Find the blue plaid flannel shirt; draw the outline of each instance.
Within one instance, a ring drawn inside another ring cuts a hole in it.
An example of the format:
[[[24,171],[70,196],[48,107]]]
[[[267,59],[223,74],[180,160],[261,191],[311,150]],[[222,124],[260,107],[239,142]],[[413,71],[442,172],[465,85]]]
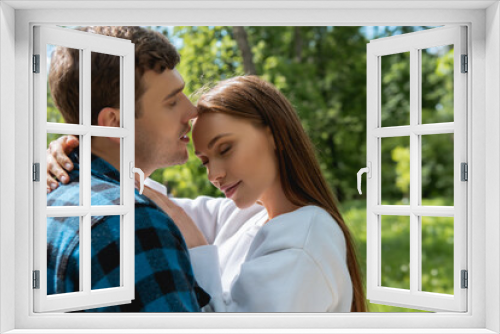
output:
[[[209,302],[210,297],[195,281],[186,244],[179,230],[172,220],[152,201],[135,191],[135,299],[129,304],[97,308],[85,311],[96,312],[171,312],[198,311]],[[79,217],[48,217],[47,222],[47,295],[79,291]],[[91,282],[92,290],[120,286],[120,216],[92,216],[91,221]],[[111,205],[120,203],[119,171],[99,157],[92,155],[91,170],[91,205]],[[58,188],[47,195],[47,206],[79,205],[79,162],[77,150],[68,155],[74,164],[74,168],[69,174],[71,182],[66,185],[61,184]]]

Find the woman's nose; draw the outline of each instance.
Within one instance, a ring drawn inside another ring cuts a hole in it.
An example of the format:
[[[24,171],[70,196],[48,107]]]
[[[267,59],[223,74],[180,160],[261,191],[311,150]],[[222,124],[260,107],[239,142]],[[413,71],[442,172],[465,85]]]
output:
[[[214,164],[211,165],[213,166],[209,166],[208,173],[208,178],[210,182],[216,184],[220,184],[223,179],[225,175],[223,168]]]

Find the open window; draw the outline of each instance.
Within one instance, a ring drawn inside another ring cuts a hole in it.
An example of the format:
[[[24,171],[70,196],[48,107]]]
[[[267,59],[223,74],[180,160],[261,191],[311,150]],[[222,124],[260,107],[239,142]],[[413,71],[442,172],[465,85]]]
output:
[[[34,312],[71,311],[127,303],[134,299],[134,164],[134,45],[128,40],[120,39],[67,29],[43,26],[34,26],[33,80],[34,86],[34,177],[40,180],[34,183],[34,291]],[[92,125],[91,114],[92,97],[91,92],[91,58],[93,53],[101,53],[114,56],[120,63],[121,72],[119,82],[115,83],[120,85],[120,127],[105,127]],[[64,198],[48,200],[46,186],[46,168],[46,157],[47,143],[61,135],[73,135],[79,138],[79,164],[78,187],[73,194],[78,200],[79,205],[67,205]],[[59,46],[67,48],[78,55],[79,77],[79,85],[76,89],[79,99],[79,117],[71,121],[53,113],[54,107],[47,104],[49,65],[50,54]],[[114,137],[120,142],[119,162],[120,166],[120,196],[114,205],[101,205],[93,199],[91,185],[91,142],[93,137]],[[91,226],[95,218],[101,216],[113,216],[120,237],[115,256],[119,257],[120,268],[116,275],[116,284],[109,288],[96,289],[93,283],[91,254],[92,240],[103,236],[91,234]],[[58,223],[71,224],[79,237],[67,242],[78,243],[79,253],[76,259],[58,259],[62,261],[73,261],[77,264],[74,274],[78,276],[77,282],[71,292],[61,293],[48,284],[50,275],[58,275],[48,266],[47,253],[50,246],[47,225]]]
[[[446,26],[425,31],[406,34],[371,41],[367,47],[367,239],[367,297],[371,302],[434,311],[467,311],[467,281],[467,128],[466,124],[467,92],[467,64],[466,27]],[[440,250],[453,254],[438,268],[428,267],[429,260],[442,255],[426,252],[426,245],[433,242],[434,233],[448,233],[448,241]],[[433,286],[424,277],[448,274],[453,285],[447,289]],[[397,266],[390,267],[386,265],[387,259],[394,253],[403,254],[406,260]],[[432,76],[436,74],[448,76],[446,87],[432,87]],[[387,245],[385,235],[399,233],[401,243]],[[431,176],[435,168],[444,168],[443,177],[436,179]],[[400,85],[390,85],[399,79]],[[434,151],[439,146],[442,152]]]

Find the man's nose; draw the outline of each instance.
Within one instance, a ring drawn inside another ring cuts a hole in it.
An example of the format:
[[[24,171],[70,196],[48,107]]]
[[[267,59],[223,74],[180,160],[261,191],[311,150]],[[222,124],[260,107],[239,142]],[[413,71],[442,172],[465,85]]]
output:
[[[189,120],[196,118],[198,116],[198,112],[196,106],[193,105],[190,100],[186,97],[185,97],[188,101],[188,107],[187,116]]]

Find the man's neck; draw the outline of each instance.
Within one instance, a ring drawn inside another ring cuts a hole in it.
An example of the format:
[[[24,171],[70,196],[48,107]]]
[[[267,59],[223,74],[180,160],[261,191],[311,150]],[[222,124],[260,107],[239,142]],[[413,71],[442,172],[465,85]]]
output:
[[[107,139],[103,137],[104,138],[94,138],[91,149],[92,154],[93,154],[104,160],[114,167],[116,170],[121,171],[120,166],[120,148],[112,143],[106,141],[101,139]],[[141,167],[140,164],[138,165],[136,160],[136,167],[141,169],[144,173],[145,178],[149,177],[152,172],[150,169]],[[139,182],[141,177],[135,172],[135,180]],[[103,143],[105,145],[99,145]]]
[[[114,167],[116,170],[120,171],[120,155],[118,150],[118,155],[115,154],[115,152],[111,152],[97,148],[97,147],[92,146],[91,152],[95,155],[104,160]]]

